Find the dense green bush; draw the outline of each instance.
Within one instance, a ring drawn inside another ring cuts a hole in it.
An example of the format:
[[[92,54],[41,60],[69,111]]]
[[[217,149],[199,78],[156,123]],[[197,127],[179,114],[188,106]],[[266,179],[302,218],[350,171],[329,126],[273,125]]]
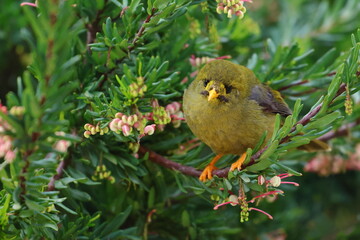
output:
[[[8,92],[0,106],[0,239],[285,239],[355,239],[360,236],[359,209],[360,194],[356,187],[360,182],[360,167],[359,136],[359,77],[360,29],[360,4],[357,0],[337,1],[249,1],[179,0],[168,1],[162,0],[68,0],[38,1],[34,4],[3,0],[5,5],[0,11],[0,71],[3,85],[1,93]],[[186,125],[181,108],[182,94],[203,64],[215,58],[224,58],[251,68],[260,80],[281,92],[294,114],[282,120],[278,115],[273,138],[262,148],[249,149],[243,171],[229,173],[227,167],[236,156],[226,156],[220,163],[214,180],[202,183],[197,178],[214,153],[196,139]],[[326,141],[333,151],[324,153],[308,153],[297,148],[314,139]]]

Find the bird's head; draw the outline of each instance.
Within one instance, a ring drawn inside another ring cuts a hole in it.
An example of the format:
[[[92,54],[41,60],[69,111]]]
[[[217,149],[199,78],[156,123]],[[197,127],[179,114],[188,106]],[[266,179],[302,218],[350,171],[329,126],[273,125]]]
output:
[[[207,80],[207,79],[203,81],[203,82],[205,90],[204,90],[200,93],[205,96],[206,96],[208,101],[212,101],[216,99],[223,102],[227,102],[229,101],[227,97],[227,96],[232,90],[232,86],[230,85],[226,85],[223,83],[218,81],[212,80]]]
[[[249,85],[254,81],[256,81],[256,78],[252,71],[243,66],[237,65],[228,61],[224,60],[215,60],[206,64],[200,71],[195,81],[194,81],[200,94],[204,96],[209,102],[224,103],[231,103],[235,99],[238,101],[249,96],[250,92],[249,89]]]

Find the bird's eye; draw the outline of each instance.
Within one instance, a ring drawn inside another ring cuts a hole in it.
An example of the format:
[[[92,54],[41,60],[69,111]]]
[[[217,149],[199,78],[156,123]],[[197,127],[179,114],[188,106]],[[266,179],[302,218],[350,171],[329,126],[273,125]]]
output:
[[[206,87],[210,81],[211,80],[205,79],[204,82],[204,86]]]
[[[225,89],[227,94],[229,94],[232,90],[232,86],[230,85],[225,85]]]

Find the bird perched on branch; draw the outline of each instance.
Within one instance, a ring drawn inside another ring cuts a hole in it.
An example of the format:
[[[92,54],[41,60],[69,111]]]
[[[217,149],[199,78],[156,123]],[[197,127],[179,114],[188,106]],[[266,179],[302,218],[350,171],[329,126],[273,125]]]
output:
[[[259,81],[251,70],[243,66],[235,64],[225,60],[215,60],[208,63],[202,68],[197,77],[190,85],[184,94],[183,101],[183,108],[187,124],[195,135],[212,149],[217,154],[211,162],[203,171],[200,177],[201,182],[212,178],[212,171],[216,169],[215,164],[224,154],[242,155],[236,162],[232,164],[230,170],[240,169],[243,162],[246,158],[246,152],[247,148],[254,148],[265,132],[267,132],[267,136],[264,143],[272,136],[276,113],[286,117],[292,113],[288,106],[282,98],[280,93],[263,84]]]

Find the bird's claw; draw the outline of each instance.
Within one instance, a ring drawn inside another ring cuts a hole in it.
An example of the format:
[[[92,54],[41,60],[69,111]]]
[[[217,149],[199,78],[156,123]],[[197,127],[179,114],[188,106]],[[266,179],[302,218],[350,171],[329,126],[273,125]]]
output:
[[[212,165],[209,165],[207,166],[206,167],[201,174],[199,178],[200,181],[204,182],[208,180],[212,179],[212,172],[218,168]]]
[[[234,171],[236,168],[239,172],[240,171],[242,164],[242,162],[239,163],[239,161],[237,161],[231,165],[230,170],[230,171]]]
[[[230,171],[234,171],[236,168],[239,172],[240,170],[242,165],[246,158],[246,153],[242,154],[240,158],[234,163],[231,165],[230,170]]]

